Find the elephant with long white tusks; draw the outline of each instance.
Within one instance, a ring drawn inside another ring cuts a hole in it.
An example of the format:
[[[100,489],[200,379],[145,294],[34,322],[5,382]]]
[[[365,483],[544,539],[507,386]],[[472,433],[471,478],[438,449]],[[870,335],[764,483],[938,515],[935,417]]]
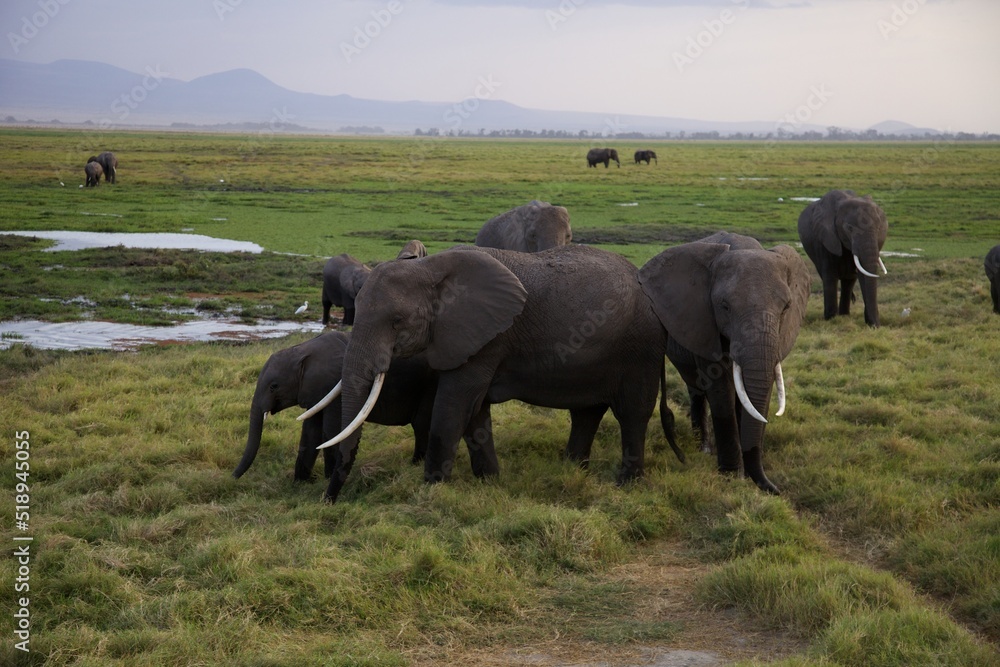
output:
[[[880,323],[877,296],[878,274],[887,275],[887,270],[879,255],[887,237],[888,223],[884,212],[869,196],[861,197],[849,190],[832,190],[818,200],[809,204],[800,215],[798,221],[799,237],[807,254],[813,262],[822,281],[824,298],[824,319],[831,319],[837,314],[848,315],[853,297],[853,288],[856,281],[860,283],[864,306],[864,320],[870,327],[878,327]],[[840,288],[839,308],[837,301],[838,283]]]
[[[777,416],[783,415],[787,403],[781,364],[792,348],[804,318],[810,283],[808,269],[798,252],[785,244],[766,250],[754,238],[721,232],[703,239],[664,250],[644,265],[638,276],[670,338],[666,353],[688,387],[693,427],[701,430],[703,450],[707,447],[708,439],[704,402],[709,403],[720,472],[738,472],[742,452],[743,471],[763,490],[777,494],[779,489],[765,476],[761,461],[763,438],[773,386],[777,388]],[[652,289],[666,284],[669,289]]]
[[[425,464],[425,481],[440,482],[450,478],[460,439],[465,435],[474,474],[479,477],[498,475],[499,465],[492,438],[490,405],[514,399],[570,412],[571,426],[565,456],[586,466],[594,439],[605,413],[610,409],[621,427],[622,460],[618,478],[621,484],[642,476],[647,425],[660,397],[661,424],[678,458],[684,458],[673,439],[672,416],[659,388],[663,385],[667,335],[650,302],[639,282],[636,267],[619,255],[595,248],[570,244],[535,253],[472,247],[456,248],[422,258],[377,265],[358,296],[355,325],[343,365],[342,422],[352,424],[321,448],[334,448],[337,464],[325,497],[335,501],[347,479],[358,450],[358,434],[351,429],[365,420],[367,407],[379,394],[383,374],[393,359],[421,353],[439,374]]]

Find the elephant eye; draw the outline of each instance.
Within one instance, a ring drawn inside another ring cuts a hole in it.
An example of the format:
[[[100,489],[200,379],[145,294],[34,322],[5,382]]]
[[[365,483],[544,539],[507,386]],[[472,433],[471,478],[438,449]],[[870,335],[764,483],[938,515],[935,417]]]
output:
[[[277,382],[271,382],[269,386],[269,391],[273,392],[277,391],[279,387]]]
[[[402,315],[398,314],[393,316],[392,321],[392,325],[393,329],[399,329],[403,323],[404,319]]]

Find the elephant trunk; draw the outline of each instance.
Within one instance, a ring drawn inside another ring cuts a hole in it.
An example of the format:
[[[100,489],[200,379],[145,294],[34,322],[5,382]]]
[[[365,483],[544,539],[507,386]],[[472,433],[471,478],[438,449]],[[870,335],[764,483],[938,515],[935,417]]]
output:
[[[249,418],[250,424],[248,436],[243,456],[233,473],[234,478],[240,478],[249,468],[252,464],[258,452],[262,436],[262,430],[267,411],[255,400],[251,405]]]
[[[740,420],[740,438],[745,475],[753,480],[759,488],[769,493],[778,494],[778,489],[765,475],[762,464],[762,449],[766,420],[758,420],[749,414]],[[747,397],[754,408],[762,414],[766,414],[771,396],[772,386],[775,381],[777,364],[772,365],[768,361],[763,363],[749,363],[742,371],[742,377]]]
[[[354,462],[360,439],[363,422],[377,400],[382,381],[391,361],[391,346],[379,346],[371,343],[372,338],[366,335],[366,330],[354,332],[347,349],[342,368],[342,423],[349,425],[335,438],[320,447],[334,446],[334,466],[324,500],[334,503],[346,481]]]

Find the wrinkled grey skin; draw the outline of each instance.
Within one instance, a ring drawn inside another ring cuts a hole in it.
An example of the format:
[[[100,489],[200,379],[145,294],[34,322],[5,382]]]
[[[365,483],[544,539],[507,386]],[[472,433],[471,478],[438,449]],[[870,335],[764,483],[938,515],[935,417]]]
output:
[[[620,163],[618,153],[616,149],[608,148],[593,148],[588,151],[587,155],[588,167],[596,168],[596,164],[603,163],[607,169],[609,166],[609,162],[613,160],[620,168]]]
[[[991,285],[991,295],[994,313],[1000,314],[1000,243],[992,248],[986,256],[984,262],[984,268]]]
[[[877,279],[860,274],[854,262],[854,255],[858,256],[863,268],[874,275],[880,275],[879,254],[886,240],[888,227],[886,216],[880,207],[869,197],[859,197],[849,190],[831,190],[818,201],[809,204],[800,215],[798,222],[799,237],[807,254],[815,266],[823,284],[824,304],[824,319],[832,319],[836,314],[849,315],[855,281],[859,281],[864,302],[864,320],[870,327],[880,326],[877,298]],[[837,296],[838,282],[840,287],[839,309]]]
[[[260,445],[265,414],[273,414],[294,406],[310,408],[328,393],[341,378],[341,367],[350,337],[350,333],[331,331],[299,344],[274,353],[262,367],[251,403],[248,436],[243,457],[233,474],[237,478],[241,477],[253,463]],[[394,361],[389,370],[382,394],[369,419],[374,423],[389,425],[412,425],[414,434],[413,463],[421,461],[425,453],[437,376],[431,371],[422,357]],[[341,430],[341,407],[339,397],[321,412],[303,422],[294,474],[295,481],[310,481],[318,452],[317,446]],[[333,468],[333,459],[328,448],[324,452],[325,476],[329,477]]]
[[[355,418],[369,394],[376,375],[388,368],[392,359],[422,352],[439,377],[425,464],[425,481],[445,481],[451,473],[459,439],[465,434],[475,476],[497,475],[499,468],[492,440],[490,406],[513,399],[570,411],[572,427],[565,453],[568,458],[587,465],[595,432],[609,407],[621,426],[622,464],[618,479],[622,484],[643,474],[645,435],[663,377],[666,334],[638,282],[636,268],[619,255],[591,247],[570,245],[534,253],[462,247],[411,261],[386,263],[376,267],[358,298],[356,323],[343,365],[343,423]],[[357,432],[336,446],[336,468],[327,491],[326,500],[335,501],[353,465],[358,447]],[[672,415],[661,397],[662,425],[679,458],[672,432]]]
[[[643,161],[648,165],[652,160],[658,164],[657,155],[653,150],[639,150],[635,152],[634,157],[635,163],[638,164]]]
[[[534,200],[528,204],[517,207],[499,215],[486,222],[478,233],[475,242],[475,246],[512,250],[520,252],[536,252],[571,243],[572,235],[568,211],[564,207],[551,205],[550,203]]]
[[[348,326],[353,325],[355,314],[355,300],[357,295],[372,269],[346,253],[330,258],[326,263],[323,270],[323,287],[322,292],[323,314],[323,324],[328,325],[330,321],[330,311],[332,306],[344,308],[343,325]]]
[[[780,493],[764,472],[761,457],[765,424],[748,415],[736,398],[732,369],[734,360],[743,370],[744,384],[751,404],[766,417],[775,379],[775,366],[790,353],[803,320],[809,293],[810,279],[806,264],[795,250],[784,244],[765,251],[754,238],[721,232],[700,241],[667,249],[649,261],[639,272],[639,280],[647,291],[656,312],[669,332],[668,356],[689,388],[692,425],[701,431],[703,449],[708,445],[704,403],[707,399],[711,412],[719,470],[727,474],[739,471],[741,454],[744,473],[766,492]]]
[[[85,165],[86,187],[95,187],[99,185],[100,180],[104,173],[103,169],[100,163],[96,161],[95,157]]]
[[[87,162],[95,161],[101,165],[106,182],[116,184],[116,175],[118,160],[114,153],[106,150],[95,157],[91,157]]]
[[[428,253],[426,248],[421,241],[414,239],[405,244],[404,246],[397,255],[396,259],[412,259],[426,257]]]

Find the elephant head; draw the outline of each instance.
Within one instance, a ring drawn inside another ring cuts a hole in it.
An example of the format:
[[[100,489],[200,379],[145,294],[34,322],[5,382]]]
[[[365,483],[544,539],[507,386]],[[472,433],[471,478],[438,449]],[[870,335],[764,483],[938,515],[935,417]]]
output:
[[[529,203],[507,211],[486,222],[477,234],[475,241],[475,246],[514,250],[520,252],[536,252],[568,244],[573,240],[569,214],[567,208],[536,200]]]
[[[752,239],[753,243],[736,250],[730,243],[694,242],[665,250],[645,264],[639,274],[643,289],[652,301],[654,310],[671,337],[710,366],[706,376],[708,382],[731,382],[746,414],[740,421],[739,441],[742,448],[745,473],[764,490],[778,492],[763,473],[760,455],[772,385],[778,384],[779,414],[784,410],[784,394],[780,364],[792,348],[804,317],[810,283],[808,271],[799,254],[789,246],[781,245],[765,251]]]
[[[484,252],[456,249],[423,258],[383,263],[373,269],[357,298],[358,313],[364,315],[356,320],[342,368],[342,423],[348,424],[337,439],[324,443],[323,447],[336,445],[335,466],[326,497],[334,501],[346,479],[355,458],[362,424],[375,404],[391,360],[424,352],[431,370],[444,371],[457,368],[509,327],[525,305],[526,293],[520,281],[509,269]]]
[[[620,167],[620,163],[619,156],[617,150],[612,148],[613,149],[608,149],[608,156],[611,160],[615,161],[618,167]]]
[[[274,353],[265,363],[259,374],[249,413],[249,432],[243,456],[233,474],[236,478],[241,477],[253,463],[260,446],[263,424],[266,417],[293,406],[310,407],[319,401],[340,377],[335,374],[340,365],[350,337],[341,332],[327,332],[320,336]],[[310,474],[307,470],[302,477],[299,462],[296,468],[296,479],[307,479]],[[314,450],[309,466],[316,459]]]

